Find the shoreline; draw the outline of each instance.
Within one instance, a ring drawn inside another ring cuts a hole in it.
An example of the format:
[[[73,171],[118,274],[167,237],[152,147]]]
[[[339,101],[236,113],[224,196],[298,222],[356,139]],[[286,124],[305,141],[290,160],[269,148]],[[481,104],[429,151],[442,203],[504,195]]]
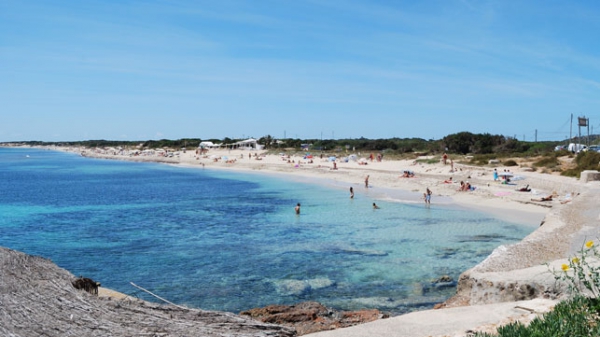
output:
[[[548,176],[538,180],[552,180],[543,184],[540,189],[532,189],[532,193],[520,193],[515,191],[516,185],[505,186],[493,181],[491,174],[492,169],[459,164],[455,165],[457,172],[443,172],[449,168],[440,163],[414,165],[411,160],[386,160],[360,165],[356,163],[337,163],[337,170],[332,169],[333,165],[325,159],[315,158],[314,163],[309,164],[299,156],[291,156],[292,164],[288,164],[275,155],[265,155],[261,160],[240,158],[240,155],[247,155],[250,151],[242,150],[218,150],[210,152],[220,157],[225,156],[236,159],[233,163],[225,163],[221,160],[215,161],[209,158],[194,158],[195,154],[189,151],[178,158],[150,157],[132,157],[118,154],[86,153],[87,157],[99,159],[120,160],[139,162],[151,162],[176,165],[198,169],[200,168],[281,175],[294,179],[321,181],[332,186],[362,188],[365,176],[370,174],[370,185],[374,194],[381,193],[380,199],[389,197],[387,191],[393,191],[393,194],[402,194],[402,198],[390,198],[389,200],[411,203],[422,203],[422,194],[427,186],[433,190],[433,205],[439,197],[443,197],[443,204],[452,204],[462,208],[489,214],[499,219],[526,224],[537,227],[549,210],[548,204],[531,202],[530,199],[555,192],[562,197],[574,190],[577,194],[582,190],[575,178],[545,175],[540,173],[524,172],[516,173],[526,175],[524,181],[529,181],[532,176]],[[468,181],[477,188],[474,192],[457,192],[460,180]],[[416,173],[414,178],[399,178],[403,169],[409,169]],[[452,185],[442,183],[451,175],[455,181]],[[72,149],[58,148],[53,150],[67,152],[78,152]]]

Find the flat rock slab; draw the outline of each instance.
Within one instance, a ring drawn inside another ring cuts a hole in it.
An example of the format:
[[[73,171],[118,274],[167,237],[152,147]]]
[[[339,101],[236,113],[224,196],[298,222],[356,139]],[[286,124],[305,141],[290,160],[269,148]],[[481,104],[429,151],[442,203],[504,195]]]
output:
[[[464,336],[470,332],[477,331],[494,332],[497,327],[517,320],[528,322],[553,308],[557,301],[542,299],[533,299],[535,300],[449,308],[445,309],[421,311],[338,330],[326,331],[306,335],[312,337],[436,337]]]

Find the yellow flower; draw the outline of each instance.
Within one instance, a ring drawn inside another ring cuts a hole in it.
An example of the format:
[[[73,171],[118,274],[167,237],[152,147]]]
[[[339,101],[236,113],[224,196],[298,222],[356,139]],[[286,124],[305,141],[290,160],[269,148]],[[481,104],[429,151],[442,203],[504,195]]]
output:
[[[569,268],[570,267],[566,264],[562,264],[562,269],[563,271],[567,271]]]
[[[587,248],[591,248],[594,244],[594,242],[592,241],[587,241],[589,242],[585,242],[587,243],[585,244]]]
[[[580,261],[579,258],[575,257],[572,259],[572,262],[575,264],[579,264]]]

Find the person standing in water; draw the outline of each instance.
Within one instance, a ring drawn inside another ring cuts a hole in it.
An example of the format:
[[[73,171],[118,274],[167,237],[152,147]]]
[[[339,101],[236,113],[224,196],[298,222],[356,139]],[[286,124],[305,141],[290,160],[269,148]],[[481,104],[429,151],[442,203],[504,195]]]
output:
[[[425,202],[426,204],[430,204],[432,192],[429,188],[426,189],[425,198]]]
[[[369,175],[367,175],[365,179],[365,187],[368,188],[369,186]]]
[[[354,198],[354,194],[353,187],[350,187],[350,198],[352,199]]]
[[[301,204],[299,203],[298,202],[295,208],[295,212],[298,216],[300,213],[300,208]]]
[[[373,209],[379,209],[381,208],[377,205],[375,204],[377,203],[373,203]]]

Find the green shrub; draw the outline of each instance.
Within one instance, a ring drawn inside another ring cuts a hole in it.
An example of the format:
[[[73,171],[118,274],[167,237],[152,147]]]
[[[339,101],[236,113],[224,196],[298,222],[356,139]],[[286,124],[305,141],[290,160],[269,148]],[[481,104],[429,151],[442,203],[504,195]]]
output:
[[[502,163],[504,164],[502,165],[507,166],[518,166],[518,163],[514,160],[508,160]]]
[[[545,157],[533,163],[532,165],[536,167],[540,167],[553,168],[559,165],[560,164],[557,158],[553,156],[549,157]]]
[[[474,165],[478,165],[480,166],[489,164],[489,160],[496,159],[497,159],[497,155],[493,154],[477,154],[473,156],[469,162],[470,164]]]
[[[585,152],[580,152],[577,156],[575,160],[577,164],[577,166],[583,170],[597,170],[599,166],[600,158],[600,153],[593,151],[589,151]]]
[[[518,321],[498,328],[496,334],[480,333],[476,333],[475,336],[480,337],[549,337],[559,336],[580,337],[586,336],[593,337],[600,335],[600,327],[598,323],[598,317],[600,306],[598,299],[588,298],[579,296],[572,299],[558,303],[553,310],[545,314],[540,318],[534,318],[527,327]]]
[[[423,159],[417,159],[416,162],[419,163],[431,164],[435,164],[440,162],[440,158],[438,157],[433,157],[435,158]]]
[[[600,164],[600,153],[592,151],[585,152],[580,152],[575,158],[576,167],[572,169],[566,170],[560,174],[573,177],[579,177],[581,172],[585,170],[598,170],[600,167],[599,162]]]

